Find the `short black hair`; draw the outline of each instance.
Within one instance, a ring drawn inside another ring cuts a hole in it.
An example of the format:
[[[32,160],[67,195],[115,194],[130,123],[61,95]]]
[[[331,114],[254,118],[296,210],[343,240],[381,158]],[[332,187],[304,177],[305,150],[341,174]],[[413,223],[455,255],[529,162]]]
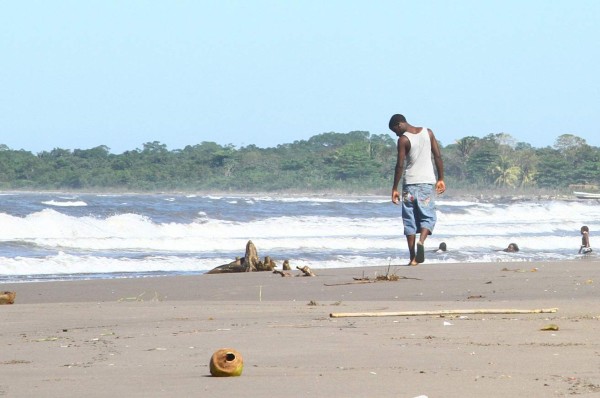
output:
[[[391,118],[389,122],[389,128],[391,129],[395,126],[402,122],[406,122],[406,118],[403,115],[399,114],[394,114]]]
[[[589,234],[589,227],[584,225],[584,226],[581,227],[581,231],[584,232],[588,232]]]

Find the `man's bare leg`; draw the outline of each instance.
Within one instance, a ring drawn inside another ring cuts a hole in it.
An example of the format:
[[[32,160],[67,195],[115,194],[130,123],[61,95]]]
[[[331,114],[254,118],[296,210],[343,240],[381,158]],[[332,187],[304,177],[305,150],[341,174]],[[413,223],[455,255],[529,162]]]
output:
[[[416,263],[420,263],[424,262],[425,258],[425,254],[424,243],[430,232],[427,228],[421,228],[419,241],[417,245],[417,253],[414,259]]]
[[[407,243],[409,251],[410,259],[408,266],[409,265],[414,266],[418,265],[418,264],[415,259],[416,256],[415,251],[415,247],[416,235],[406,235]]]
[[[419,242],[423,245],[426,239],[430,234],[430,233],[429,229],[425,228],[421,228]]]

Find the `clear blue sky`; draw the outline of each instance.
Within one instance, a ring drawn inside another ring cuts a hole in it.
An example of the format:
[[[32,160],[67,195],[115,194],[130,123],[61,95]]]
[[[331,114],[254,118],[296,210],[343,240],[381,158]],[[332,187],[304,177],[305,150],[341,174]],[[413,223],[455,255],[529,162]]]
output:
[[[535,1],[381,1],[263,0],[216,1],[16,0],[3,2],[0,17],[0,144],[37,153],[55,148],[87,149],[106,144],[114,154],[142,147],[145,142],[160,141],[171,150],[211,140],[223,145],[271,147],[304,139],[325,132],[345,133],[355,130],[389,134],[387,123],[392,113],[403,113],[412,125],[431,127],[444,146],[468,135],[482,137],[492,133],[506,133],[535,147],[552,146],[559,135],[573,134],[585,139],[589,145],[600,146],[598,123],[600,103],[600,1],[555,0]]]

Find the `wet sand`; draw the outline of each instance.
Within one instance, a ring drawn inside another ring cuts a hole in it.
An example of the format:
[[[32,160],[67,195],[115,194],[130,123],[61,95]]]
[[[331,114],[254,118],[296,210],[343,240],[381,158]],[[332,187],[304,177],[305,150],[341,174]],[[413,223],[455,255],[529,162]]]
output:
[[[398,280],[373,282],[377,276],[387,274],[387,266],[315,270],[317,277],[283,277],[267,272],[224,275],[208,275],[106,280],[2,284],[0,290],[17,292],[15,305],[1,305],[0,396],[19,397],[122,397],[226,396],[329,397],[525,397],[600,396],[600,261],[583,259],[578,261],[533,263],[426,264],[415,267],[391,267]],[[471,309],[543,309],[558,308],[556,313],[439,315],[331,318],[332,313],[462,310]],[[222,347],[233,347],[243,355],[245,365],[241,378],[211,378],[208,365],[212,353]],[[555,324],[560,330],[540,330]]]

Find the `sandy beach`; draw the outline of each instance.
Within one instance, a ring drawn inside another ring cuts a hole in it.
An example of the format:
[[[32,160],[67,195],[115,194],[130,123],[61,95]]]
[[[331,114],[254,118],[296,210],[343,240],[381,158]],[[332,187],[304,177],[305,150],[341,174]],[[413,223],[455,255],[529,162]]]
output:
[[[591,259],[565,262],[448,264],[423,264],[417,267],[392,267],[390,272],[400,278],[395,281],[373,281],[388,272],[387,266],[340,269],[314,269],[317,277],[284,277],[268,272],[237,274],[6,284],[0,285],[0,291],[17,291],[16,304],[0,306],[2,321],[2,350],[0,356],[0,396],[15,397],[116,397],[261,396],[294,397],[527,397],[600,396],[600,302],[599,298],[600,262]],[[334,313],[508,309],[530,310],[556,308],[556,313],[439,315],[359,317],[330,317]],[[208,363],[213,352],[222,347],[233,347],[243,355],[245,367],[241,378],[211,378]],[[554,324],[559,330],[544,330]]]

